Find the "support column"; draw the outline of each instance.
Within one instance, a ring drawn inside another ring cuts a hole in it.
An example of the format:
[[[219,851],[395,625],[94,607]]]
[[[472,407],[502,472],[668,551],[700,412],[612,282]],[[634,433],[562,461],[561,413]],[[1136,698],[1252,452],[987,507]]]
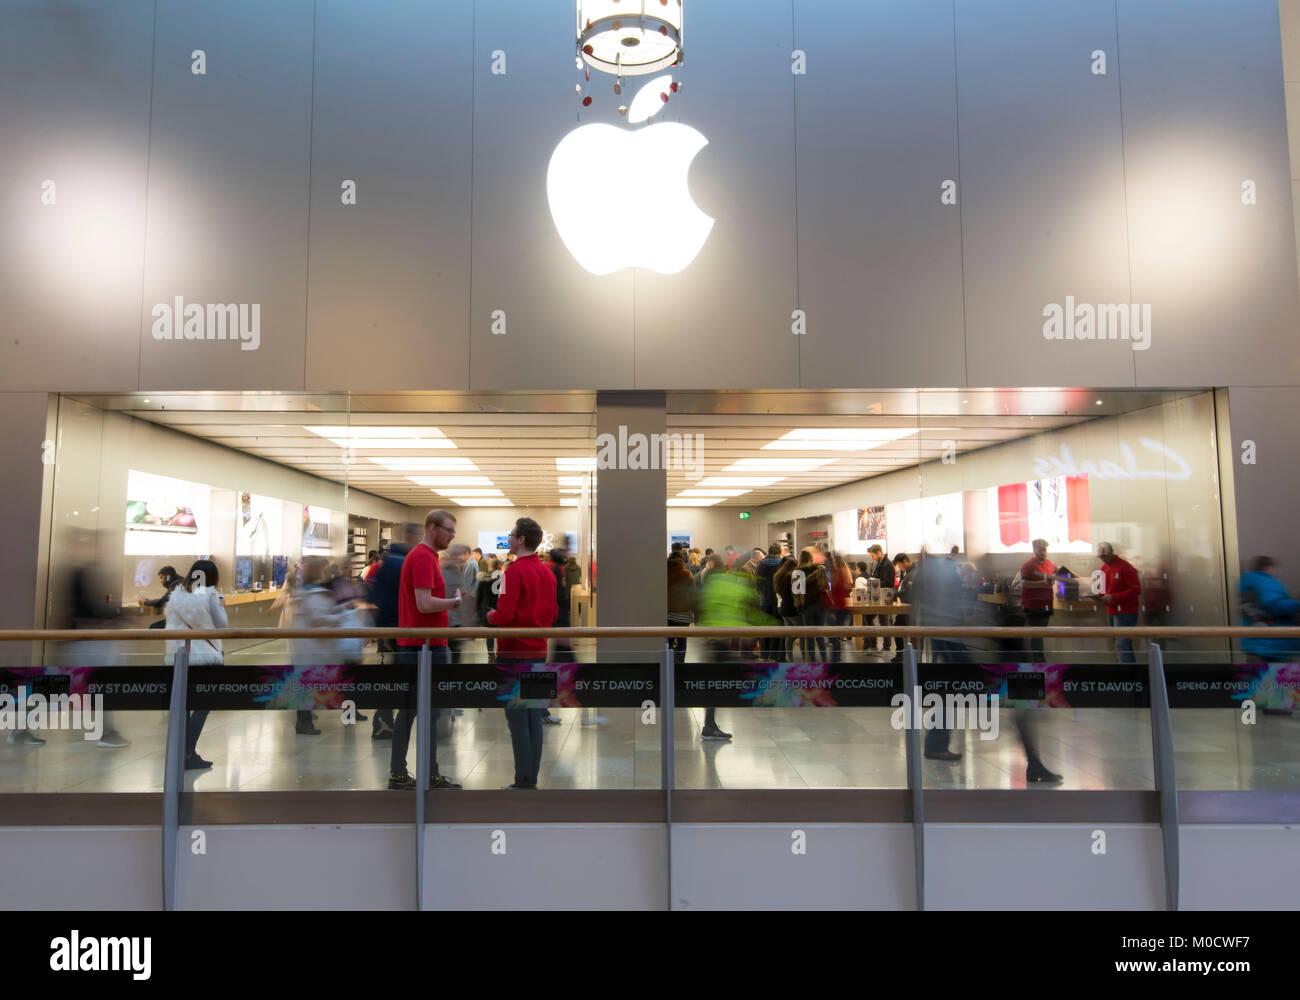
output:
[[[598,625],[603,626],[663,626],[666,620],[666,471],[662,468],[631,467],[652,464],[662,466],[662,453],[650,445],[667,431],[665,392],[598,392],[596,408],[597,458],[595,505],[596,584]],[[655,649],[657,640],[599,640],[598,653]],[[641,456],[656,456],[654,463],[638,460]],[[646,443],[639,456],[636,447],[642,440]],[[601,468],[602,456],[610,467]]]

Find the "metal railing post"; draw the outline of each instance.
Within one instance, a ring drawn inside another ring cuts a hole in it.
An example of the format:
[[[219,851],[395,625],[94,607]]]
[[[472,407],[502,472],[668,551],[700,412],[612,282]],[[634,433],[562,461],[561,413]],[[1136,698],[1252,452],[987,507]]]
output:
[[[432,720],[431,691],[431,649],[427,640],[420,648],[417,671],[417,707],[415,721],[417,728],[416,832],[417,846],[417,910],[424,910],[426,801],[429,788],[429,768],[435,735],[432,731],[437,727]]]
[[[661,784],[665,800],[666,844],[666,876],[667,908],[670,912],[674,906],[674,893],[672,851],[672,794],[675,783],[675,732],[674,728],[675,682],[675,653],[671,644],[666,642],[660,671],[661,759]]]
[[[1148,667],[1153,758],[1156,787],[1159,793],[1164,872],[1166,910],[1179,910],[1179,887],[1180,863],[1177,791],[1172,725],[1163,660],[1163,653],[1159,643],[1149,643]]]
[[[924,861],[925,857],[924,830],[924,811],[921,732],[912,724],[917,715],[915,707],[905,722],[904,729],[908,786],[911,795],[916,904],[917,910],[926,910]],[[916,651],[910,641],[905,646],[903,664],[903,686],[909,702],[919,702],[920,696]]]
[[[187,726],[187,710],[188,665],[190,642],[187,638],[175,654],[174,659],[165,745],[164,778],[163,853],[163,904],[166,911],[175,911],[178,874],[179,807],[184,771],[184,743]]]

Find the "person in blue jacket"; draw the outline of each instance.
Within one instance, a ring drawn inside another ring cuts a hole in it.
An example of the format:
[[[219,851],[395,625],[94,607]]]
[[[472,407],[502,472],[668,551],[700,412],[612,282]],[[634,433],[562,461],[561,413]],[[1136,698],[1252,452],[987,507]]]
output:
[[[1253,561],[1252,570],[1242,576],[1240,586],[1244,625],[1295,626],[1300,603],[1289,595],[1284,585],[1277,577],[1278,563],[1269,557],[1261,556]],[[1264,661],[1287,662],[1300,658],[1300,640],[1287,639],[1249,638],[1241,641],[1242,650]]]

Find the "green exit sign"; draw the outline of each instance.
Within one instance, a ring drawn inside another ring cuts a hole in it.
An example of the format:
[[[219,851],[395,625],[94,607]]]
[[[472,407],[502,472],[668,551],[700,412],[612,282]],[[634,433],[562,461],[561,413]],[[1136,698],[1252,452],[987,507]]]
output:
[[[750,519],[751,515],[749,511],[743,511],[739,513],[739,519],[745,520],[746,519]]]

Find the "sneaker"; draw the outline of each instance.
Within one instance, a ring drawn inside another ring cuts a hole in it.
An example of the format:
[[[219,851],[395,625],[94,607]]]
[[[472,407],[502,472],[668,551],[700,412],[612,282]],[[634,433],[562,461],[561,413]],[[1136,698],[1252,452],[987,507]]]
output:
[[[502,790],[537,790],[538,786],[535,784],[524,784],[516,782],[506,786],[502,786]]]
[[[295,733],[299,735],[318,735],[322,732],[313,723],[310,727],[306,727],[295,725]]]
[[[355,717],[355,722],[362,723],[368,721],[369,717],[366,715],[361,713],[357,713]]]
[[[723,741],[732,739],[732,734],[723,731],[716,725],[711,727],[707,727],[702,730],[701,737],[702,740],[718,740]]]
[[[434,775],[430,781],[430,789],[462,789],[461,785],[453,782],[441,775]]]
[[[196,753],[186,757],[184,765],[184,770],[197,770],[211,768],[213,763],[204,759]]]
[[[393,737],[393,732],[391,728],[383,727],[378,730],[372,732],[371,740],[387,740],[391,741]]]
[[[405,791],[414,790],[416,787],[415,779],[407,772],[395,772],[390,774],[388,785],[389,790],[401,790]]]
[[[926,759],[944,761],[956,761],[961,759],[961,754],[948,750],[942,751],[925,751],[924,756]]]
[[[1026,783],[1059,783],[1063,781],[1063,776],[1053,773],[1040,763],[1036,764],[1030,763],[1027,768],[1026,779]]]
[[[561,725],[563,721],[559,718],[554,716],[548,714],[543,717],[542,722],[549,725]]]
[[[8,735],[8,744],[14,745],[41,746],[45,744],[45,741],[28,730],[11,730]]]
[[[105,732],[96,745],[101,748],[119,748],[129,746],[131,742],[117,732],[111,730]]]

